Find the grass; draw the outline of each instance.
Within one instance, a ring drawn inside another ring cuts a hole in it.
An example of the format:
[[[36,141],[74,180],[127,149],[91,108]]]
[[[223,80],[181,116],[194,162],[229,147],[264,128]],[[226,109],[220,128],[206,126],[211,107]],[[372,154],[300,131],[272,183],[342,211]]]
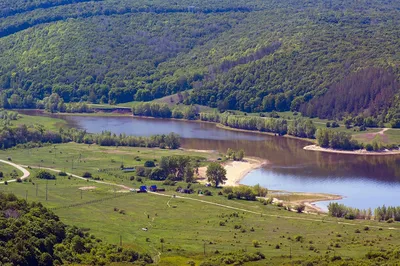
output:
[[[0,178],[0,181],[6,181],[12,179],[13,179],[12,174],[14,172],[16,172],[18,176],[22,176],[22,172],[19,170],[10,165],[3,163],[0,162],[0,172],[4,173],[3,174],[3,178]],[[4,159],[7,160],[7,159],[8,158]]]
[[[229,200],[224,196],[217,195],[220,189],[206,188],[212,191],[213,196],[184,195],[187,199],[173,198],[176,186],[167,186],[166,197],[147,193],[122,193],[113,191],[115,187],[72,178],[58,176],[55,181],[39,180],[33,177],[37,169],[31,169],[32,175],[29,181],[0,186],[0,191],[12,192],[22,198],[28,197],[28,201],[41,201],[46,207],[55,208],[54,212],[67,224],[88,228],[95,235],[110,243],[119,244],[121,235],[123,245],[150,253],[158,260],[157,254],[161,252],[160,265],[183,265],[192,260],[198,263],[204,259],[204,247],[208,257],[218,252],[243,250],[263,252],[268,259],[261,263],[273,265],[290,262],[288,256],[291,250],[294,260],[335,254],[347,258],[362,258],[368,250],[378,250],[400,245],[400,234],[387,228],[392,227],[400,230],[399,224],[387,224],[374,221],[351,221],[347,224],[339,224],[340,220],[320,215],[296,214],[271,205],[264,205],[259,202]],[[90,171],[105,180],[134,187],[141,185],[137,180],[131,181],[120,170],[110,170],[108,174],[95,172],[100,168],[118,168],[123,160],[125,165],[142,165],[146,159],[159,159],[162,155],[181,154],[208,158],[218,155],[181,151],[171,151],[155,149],[119,147],[105,147],[82,145],[71,143],[54,146],[48,146],[28,151],[15,149],[0,152],[0,158],[12,157],[13,163],[51,167],[81,175],[83,171]],[[230,206],[241,210],[230,209],[202,202],[198,200]],[[96,189],[82,191],[78,188],[95,185]],[[155,184],[162,186],[160,182],[144,180],[144,184]],[[257,248],[252,245],[252,240],[258,240],[262,245]],[[200,184],[193,184],[194,191],[205,188]],[[296,235],[302,235],[303,241],[295,241]],[[72,170],[71,158],[75,159],[76,164]],[[66,207],[74,203],[83,204],[75,207]],[[367,224],[371,230],[362,230]],[[135,156],[140,156],[141,161],[136,161]],[[102,198],[102,202],[92,202]],[[164,239],[165,244],[161,244],[160,239]],[[48,199],[46,200],[46,182]],[[121,214],[119,210],[124,210],[125,214]],[[361,233],[355,233],[357,228]],[[148,232],[141,229],[148,228]]]
[[[50,168],[54,168],[79,175],[81,175],[86,171],[92,173],[94,177],[97,177],[122,184],[132,184],[129,179],[132,173],[124,173],[120,171],[111,175],[105,172],[99,172],[98,169],[119,169],[122,164],[126,167],[130,167],[143,166],[145,161],[150,160],[154,160],[159,161],[162,156],[179,155],[188,155],[197,157],[200,160],[206,160],[205,156],[211,159],[216,159],[219,154],[207,154],[198,152],[178,150],[167,150],[155,148],[153,149],[144,148],[118,147],[118,150],[114,147],[105,147],[94,145],[88,145],[72,143],[65,143],[67,144],[50,145],[39,148],[27,149],[11,149],[4,151],[0,151],[0,158],[5,160],[10,156],[14,162],[24,165]]]
[[[400,142],[400,130],[398,129],[391,129],[389,130],[384,133],[387,137],[389,141],[389,143],[394,143],[399,144]]]
[[[19,118],[17,120],[13,121],[12,122],[13,125],[24,125],[31,126],[39,124],[43,125],[46,129],[51,130],[58,131],[59,127],[64,127],[68,124],[65,120],[56,118],[41,116],[32,116],[21,114],[19,114]]]

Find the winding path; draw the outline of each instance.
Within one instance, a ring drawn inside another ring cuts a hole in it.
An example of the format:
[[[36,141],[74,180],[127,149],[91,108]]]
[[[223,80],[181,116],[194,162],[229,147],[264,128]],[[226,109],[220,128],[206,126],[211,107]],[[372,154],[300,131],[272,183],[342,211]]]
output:
[[[0,163],[3,163],[8,164],[16,168],[22,172],[23,172],[23,175],[20,177],[22,181],[30,176],[30,172],[21,166],[17,164],[10,162],[11,161],[0,160]],[[11,179],[13,180],[7,180],[7,183],[14,182],[16,182],[16,179]],[[0,184],[4,184],[5,181],[1,181]]]
[[[272,217],[285,219],[298,220],[309,221],[330,223],[334,223],[353,226],[360,226],[360,224],[356,223],[345,222],[330,220],[301,217],[287,216],[283,216],[253,211],[246,209],[231,206],[227,205],[194,198],[175,195],[173,196],[156,192],[148,192],[149,194],[159,196],[165,197],[169,197],[170,199],[168,203],[174,198],[195,201],[199,202],[203,204],[207,204],[233,210],[245,212],[262,216]],[[95,183],[103,184],[120,187],[124,189],[130,190],[133,189],[124,185],[107,182],[96,180],[89,179],[70,173],[66,174],[84,180],[88,180]],[[0,160],[0,162],[9,164],[15,167],[23,172],[21,179],[26,179],[31,174],[24,167],[28,166],[22,166],[8,161]],[[400,228],[397,228],[384,226],[368,225],[369,227],[374,228],[384,228],[388,230],[395,230],[400,231]],[[61,171],[51,168],[44,168],[40,168],[59,173]],[[15,182],[15,179],[7,182]],[[34,168],[39,168],[38,166]]]

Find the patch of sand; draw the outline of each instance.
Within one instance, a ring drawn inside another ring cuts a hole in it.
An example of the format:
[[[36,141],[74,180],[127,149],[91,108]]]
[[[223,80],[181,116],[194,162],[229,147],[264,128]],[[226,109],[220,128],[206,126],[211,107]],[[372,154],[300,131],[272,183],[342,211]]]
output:
[[[400,149],[398,150],[386,150],[388,149],[381,151],[368,151],[364,149],[351,151],[342,150],[338,150],[329,148],[323,148],[319,146],[315,145],[308,145],[303,148],[304,150],[317,151],[333,153],[345,154],[360,155],[396,155],[400,154]]]
[[[223,164],[224,167],[227,173],[226,174],[227,181],[225,182],[224,186],[238,186],[241,180],[251,171],[255,169],[259,168],[268,163],[268,161],[257,158],[246,158],[242,161],[232,161]],[[206,173],[208,167],[200,167],[198,171],[198,179],[202,182],[207,182]]]
[[[83,190],[93,190],[97,188],[94,186],[87,186],[85,187],[81,187],[78,189]]]

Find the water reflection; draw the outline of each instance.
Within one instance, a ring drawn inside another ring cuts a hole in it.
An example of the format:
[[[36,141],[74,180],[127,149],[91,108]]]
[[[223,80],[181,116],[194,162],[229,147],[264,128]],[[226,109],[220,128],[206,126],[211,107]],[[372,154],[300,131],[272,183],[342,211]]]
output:
[[[123,133],[140,136],[146,136],[156,134],[166,134],[170,132],[175,132],[183,137],[182,146],[191,149],[216,150],[224,153],[228,148],[245,150],[247,156],[256,156],[267,160],[271,163],[262,168],[251,172],[241,183],[251,185],[259,183],[271,189],[311,192],[322,192],[345,195],[343,202],[351,206],[360,208],[373,207],[384,204],[389,205],[398,205],[400,198],[400,156],[368,156],[335,154],[309,151],[303,149],[307,142],[288,138],[224,130],[219,128],[213,124],[155,119],[146,119],[127,117],[61,116],[57,116],[68,121],[71,126],[78,127],[94,133],[109,130],[118,134]],[[370,200],[373,194],[374,200]]]

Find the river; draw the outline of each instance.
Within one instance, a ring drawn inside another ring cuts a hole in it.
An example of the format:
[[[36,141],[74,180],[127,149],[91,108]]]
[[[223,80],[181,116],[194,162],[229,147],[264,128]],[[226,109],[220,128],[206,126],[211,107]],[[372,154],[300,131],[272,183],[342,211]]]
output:
[[[283,190],[301,192],[316,192],[338,194],[345,197],[339,202],[355,208],[373,208],[383,205],[399,206],[400,198],[400,156],[373,156],[336,154],[302,150],[308,142],[282,137],[251,133],[231,131],[222,129],[213,124],[208,123],[155,119],[150,119],[127,117],[77,116],[58,116],[56,118],[63,118],[72,126],[85,129],[89,132],[96,133],[107,130],[117,134],[124,133],[131,135],[144,136],[174,132],[182,137],[182,144],[184,148],[208,150],[216,150],[224,153],[228,148],[237,149],[244,149],[247,156],[256,156],[267,160],[271,163],[264,167],[250,172],[240,183],[250,185],[259,184],[273,190]],[[44,115],[39,112],[29,111],[29,115]],[[318,206],[326,208],[326,202],[319,202]]]

